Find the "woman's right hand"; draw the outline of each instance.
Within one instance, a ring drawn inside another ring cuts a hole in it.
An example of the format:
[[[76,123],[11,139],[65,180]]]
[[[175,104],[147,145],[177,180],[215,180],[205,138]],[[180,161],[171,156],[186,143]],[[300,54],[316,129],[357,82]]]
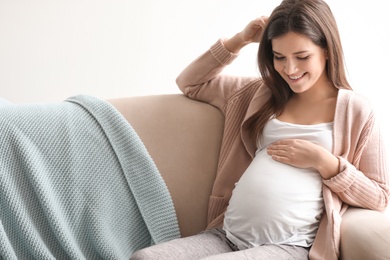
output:
[[[231,38],[224,41],[224,44],[226,48],[230,51],[234,53],[238,53],[242,47],[243,47],[250,43],[256,42],[260,42],[261,36],[262,36],[263,30],[268,20],[268,16],[262,16],[258,18],[255,18],[257,19],[251,21],[243,30]]]
[[[268,20],[268,16],[262,16],[252,21],[246,26],[242,32],[240,32],[242,38],[244,42],[248,44],[254,42],[260,42],[261,36],[264,28]]]

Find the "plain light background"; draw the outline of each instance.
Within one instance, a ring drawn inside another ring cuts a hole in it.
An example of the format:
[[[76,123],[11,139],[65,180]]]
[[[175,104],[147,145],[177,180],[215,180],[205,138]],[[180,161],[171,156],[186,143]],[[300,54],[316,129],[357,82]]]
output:
[[[262,15],[268,15],[281,1],[277,0],[170,0],[163,1],[155,0],[136,1],[132,0],[0,0],[0,97],[15,103],[60,101],[74,95],[87,94],[104,98],[175,93],[179,93],[175,80],[177,76],[186,65],[203,52],[220,37],[230,37],[245,27],[250,20]],[[346,63],[350,82],[355,90],[365,95],[373,102],[383,126],[386,140],[390,129],[387,125],[390,100],[386,94],[390,85],[388,79],[390,72],[390,20],[385,0],[353,1],[327,0],[338,22],[344,48]],[[224,73],[241,75],[258,75],[256,64],[256,54],[257,46],[253,44],[242,51],[241,55]],[[385,142],[390,151],[389,140]]]
[[[281,0],[169,0],[165,1],[151,0],[138,1],[129,0],[0,0],[0,96],[13,102],[34,102],[62,100],[72,95],[87,94],[105,98],[178,92],[175,82],[176,77],[186,65],[203,52],[220,37],[230,37],[240,30],[253,18],[263,15],[268,15]],[[348,71],[351,83],[355,90],[367,95],[377,103],[386,106],[387,97],[383,93],[389,86],[386,76],[389,72],[390,21],[384,0],[358,1],[353,2],[334,0],[327,0],[338,22],[343,43]],[[224,72],[242,75],[257,75],[256,60],[257,45],[251,45],[242,51],[241,56]]]

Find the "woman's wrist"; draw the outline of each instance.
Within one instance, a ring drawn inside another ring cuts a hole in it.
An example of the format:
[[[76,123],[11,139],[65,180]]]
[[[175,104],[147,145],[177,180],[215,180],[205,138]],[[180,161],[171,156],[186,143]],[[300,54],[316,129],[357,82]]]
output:
[[[248,44],[249,44],[249,42],[245,42],[241,36],[241,35],[242,34],[238,33],[232,37],[225,40],[224,41],[223,43],[226,49],[231,52],[234,53],[238,53],[242,48]]]
[[[323,155],[319,157],[321,162],[318,167],[317,169],[320,173],[324,180],[325,179],[330,179],[335,176],[339,173],[339,165],[340,163],[338,158],[331,153],[327,151]]]

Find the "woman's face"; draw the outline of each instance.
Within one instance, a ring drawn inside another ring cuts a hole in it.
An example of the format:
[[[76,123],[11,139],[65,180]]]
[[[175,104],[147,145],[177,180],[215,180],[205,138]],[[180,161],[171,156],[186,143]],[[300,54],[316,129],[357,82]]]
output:
[[[314,87],[319,87],[328,82],[326,71],[325,69],[326,65],[326,51],[322,48],[313,43],[313,41],[304,35],[291,32],[289,32],[279,37],[272,40],[272,46],[274,57],[274,68],[288,84],[293,92],[298,93],[302,93]]]

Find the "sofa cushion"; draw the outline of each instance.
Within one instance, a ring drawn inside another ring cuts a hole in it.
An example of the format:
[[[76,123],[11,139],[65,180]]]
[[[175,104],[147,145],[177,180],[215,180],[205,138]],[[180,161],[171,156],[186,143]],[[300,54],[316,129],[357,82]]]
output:
[[[131,124],[141,138],[163,177],[170,191],[177,212],[181,235],[186,236],[197,233],[206,227],[208,202],[216,172],[223,129],[223,117],[219,110],[207,104],[192,100],[181,94],[162,95],[122,98],[109,100]]]

